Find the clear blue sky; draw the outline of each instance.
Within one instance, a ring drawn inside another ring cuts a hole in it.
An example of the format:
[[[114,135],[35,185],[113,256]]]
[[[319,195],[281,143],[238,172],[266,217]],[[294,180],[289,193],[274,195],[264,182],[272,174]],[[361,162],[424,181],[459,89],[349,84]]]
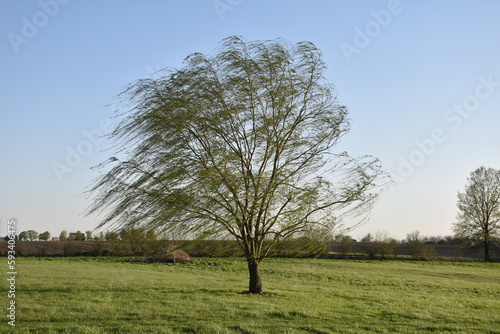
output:
[[[328,67],[327,76],[338,88],[338,100],[349,108],[353,126],[339,148],[355,156],[370,154],[380,158],[386,171],[392,173],[397,181],[395,187],[384,193],[372,212],[370,221],[351,234],[358,238],[366,233],[384,230],[394,237],[403,238],[409,231],[420,230],[423,235],[449,235],[456,212],[456,194],[464,188],[468,173],[482,165],[500,169],[500,19],[500,2],[493,0],[391,1],[221,0],[121,1],[71,0],[47,0],[31,1],[5,0],[0,3],[0,104],[1,116],[0,139],[0,215],[3,219],[1,233],[5,235],[7,218],[18,218],[19,230],[50,231],[55,237],[63,230],[73,231],[94,229],[99,217],[85,217],[83,213],[89,204],[84,190],[98,174],[89,168],[103,161],[111,154],[110,143],[98,138],[98,132],[108,129],[117,95],[125,85],[164,67],[180,67],[184,58],[192,52],[212,53],[220,40],[230,35],[241,35],[250,41],[282,37],[293,42],[310,40],[322,50]]]

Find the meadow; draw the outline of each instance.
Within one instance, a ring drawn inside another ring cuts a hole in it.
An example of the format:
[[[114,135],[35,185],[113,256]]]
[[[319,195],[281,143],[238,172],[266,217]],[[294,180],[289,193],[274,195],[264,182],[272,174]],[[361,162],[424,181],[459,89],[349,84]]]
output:
[[[500,263],[381,261],[359,261],[320,259],[267,259],[261,264],[265,295],[248,295],[239,293],[247,288],[246,262],[241,258],[198,258],[192,264],[147,264],[128,258],[26,258],[18,258],[18,270],[16,298],[17,309],[16,330],[12,331],[5,318],[0,326],[2,333],[261,333],[500,333]],[[2,294],[1,305],[8,305],[6,294]]]

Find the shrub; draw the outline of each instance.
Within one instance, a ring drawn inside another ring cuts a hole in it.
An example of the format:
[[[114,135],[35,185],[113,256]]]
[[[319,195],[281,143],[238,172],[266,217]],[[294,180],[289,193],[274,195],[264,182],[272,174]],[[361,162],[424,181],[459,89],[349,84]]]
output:
[[[389,256],[396,256],[397,254],[398,242],[394,239],[389,237],[388,233],[384,231],[379,231],[373,236],[369,233],[361,239],[361,243],[360,244],[361,248],[371,259],[375,258],[378,253],[382,259],[386,259]]]
[[[437,255],[434,245],[430,244],[417,243],[413,243],[412,245],[411,243],[410,250],[411,256],[420,261],[431,261],[435,259]]]
[[[76,254],[76,248],[74,243],[70,241],[64,241],[63,246],[63,256],[75,256]]]
[[[319,257],[326,254],[328,244],[320,240],[304,237],[294,239],[289,239],[279,243],[276,245],[276,249],[273,256],[277,257],[294,258],[314,258]]]
[[[375,241],[375,244],[377,252],[384,259],[388,256],[392,256],[396,257],[397,255],[397,250],[399,246],[396,240],[388,238],[380,241]]]
[[[340,242],[340,248],[341,258],[346,258],[348,254],[352,252],[354,247],[354,243],[353,239],[347,236],[345,237],[343,237]]]

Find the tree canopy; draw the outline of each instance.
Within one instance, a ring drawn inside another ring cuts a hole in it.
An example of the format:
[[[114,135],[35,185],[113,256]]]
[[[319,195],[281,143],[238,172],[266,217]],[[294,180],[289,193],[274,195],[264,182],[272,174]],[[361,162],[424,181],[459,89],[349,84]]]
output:
[[[41,240],[48,241],[51,237],[51,236],[50,232],[46,231],[42,233],[39,236],[39,240]]]
[[[27,230],[29,231],[24,231],[19,234],[19,240],[24,241],[33,241],[38,239],[39,238],[39,234],[37,231],[33,230]]]
[[[361,220],[376,200],[383,173],[380,162],[371,156],[352,158],[345,152],[334,152],[334,148],[351,127],[347,108],[338,103],[333,85],[323,76],[326,68],[320,51],[310,42],[290,43],[282,39],[248,42],[239,37],[230,37],[222,41],[214,56],[196,53],[186,57],[183,69],[168,70],[158,79],[142,79],[128,86],[121,95],[127,107],[121,114],[123,119],[111,135],[121,143],[120,154],[126,158],[112,157],[102,165],[111,168],[97,180],[90,191],[95,197],[88,213],[106,212],[101,224],[135,228],[144,226],[192,238],[203,236],[215,238],[231,237],[236,239],[247,257],[250,275],[249,292],[262,293],[259,266],[260,261],[274,252],[281,242],[289,238],[324,235],[339,227],[345,215],[356,214]]]

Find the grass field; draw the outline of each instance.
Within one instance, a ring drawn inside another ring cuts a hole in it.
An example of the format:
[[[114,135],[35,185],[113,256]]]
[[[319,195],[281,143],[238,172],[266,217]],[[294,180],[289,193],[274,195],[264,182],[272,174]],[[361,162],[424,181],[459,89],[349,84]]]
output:
[[[260,296],[237,294],[247,288],[247,274],[244,260],[239,258],[197,259],[195,263],[186,265],[166,265],[138,263],[117,258],[18,258],[16,333],[427,333],[500,333],[500,264],[476,263],[324,260],[310,259],[267,259],[262,264],[263,283],[268,295]],[[11,329],[5,317],[0,329],[4,333],[9,333]],[[8,305],[7,295],[2,293],[2,305]]]

